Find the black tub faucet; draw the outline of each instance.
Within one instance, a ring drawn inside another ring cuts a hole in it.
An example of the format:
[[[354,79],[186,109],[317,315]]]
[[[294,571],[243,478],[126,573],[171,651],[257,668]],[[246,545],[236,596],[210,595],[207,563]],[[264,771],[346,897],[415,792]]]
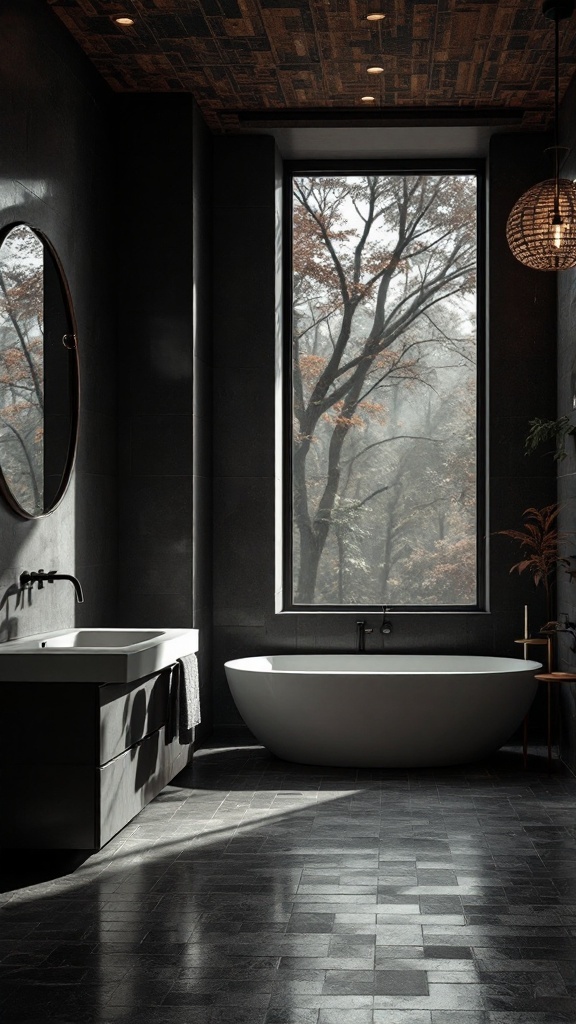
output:
[[[36,572],[31,572],[25,571],[20,574],[19,580],[21,589],[31,589],[36,582],[38,585],[38,589],[43,589],[45,583],[52,583],[56,580],[67,580],[71,582],[75,590],[77,603],[81,603],[84,601],[82,589],[80,582],[76,577],[70,574],[61,574],[54,570],[47,572],[43,570],[39,570]]]
[[[541,633],[567,633],[571,635],[572,639],[570,648],[572,653],[576,653],[576,623],[569,621],[566,616],[564,622],[554,621],[547,622],[540,630]]]
[[[360,620],[356,622],[356,653],[365,653],[365,635],[373,632],[372,628],[367,626],[365,620]]]
[[[383,635],[388,635],[392,633],[392,622],[388,619],[386,617],[389,611],[388,607],[382,606],[382,613],[383,617],[379,632]]]

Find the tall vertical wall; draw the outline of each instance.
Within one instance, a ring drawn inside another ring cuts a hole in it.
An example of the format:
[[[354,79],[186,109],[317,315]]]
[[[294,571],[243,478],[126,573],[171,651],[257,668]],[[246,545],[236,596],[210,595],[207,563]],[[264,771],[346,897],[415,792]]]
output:
[[[576,268],[558,273],[558,398],[557,417],[566,416],[576,425]],[[558,499],[561,504],[560,529],[567,535],[562,547],[564,554],[576,555],[576,440],[569,436],[566,447],[569,456],[558,463]],[[562,757],[576,772],[576,684],[566,683],[561,685],[559,694],[562,744]],[[563,144],[570,148],[567,158],[561,169],[561,176],[576,181],[576,80],[574,78],[561,106],[560,137]],[[558,614],[576,624],[576,584],[574,578],[561,569],[558,574]],[[576,673],[576,653],[572,648],[576,643],[569,634],[559,634],[559,669],[572,673]],[[576,556],[570,560],[569,570],[576,570]]]
[[[223,662],[230,658],[297,648],[297,621],[295,616],[279,616],[274,613],[275,569],[275,400],[278,323],[276,304],[278,249],[281,236],[280,203],[281,170],[273,138],[263,137],[221,137],[214,140],[213,328],[215,360],[213,399],[214,403],[214,549],[213,664],[215,721],[220,724],[240,722],[224,677]]]
[[[114,110],[116,131],[115,228],[119,347],[117,368],[119,393],[119,554],[118,621],[120,625],[146,626],[199,627],[201,635],[204,728],[209,725],[208,674],[211,608],[211,430],[210,245],[211,139],[190,95],[127,95],[115,98]]]
[[[112,239],[109,233],[111,151],[108,127],[109,92],[43,0],[4,0],[0,6],[0,66],[3,70],[0,97],[1,144],[0,149],[0,227],[23,220],[45,232],[59,254],[69,283],[77,320],[81,375],[80,434],[76,470],[64,501],[50,516],[31,522],[19,519],[0,501],[0,639],[79,624],[114,625],[116,606],[116,373],[113,311],[109,266]],[[83,585],[86,604],[76,605],[71,585],[59,582],[21,602],[12,591],[20,571],[41,569],[75,573]]]

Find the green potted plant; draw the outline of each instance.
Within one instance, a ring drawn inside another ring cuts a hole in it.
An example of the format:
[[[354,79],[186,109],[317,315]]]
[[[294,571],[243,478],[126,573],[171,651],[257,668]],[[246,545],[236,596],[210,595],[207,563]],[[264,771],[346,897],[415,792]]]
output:
[[[548,420],[536,418],[528,422],[530,429],[525,441],[525,455],[530,454],[544,442],[554,439],[555,449],[553,455],[554,461],[561,461],[567,457],[568,453],[566,449],[566,437],[576,435],[576,427],[570,421],[569,416],[563,416],[556,420]]]

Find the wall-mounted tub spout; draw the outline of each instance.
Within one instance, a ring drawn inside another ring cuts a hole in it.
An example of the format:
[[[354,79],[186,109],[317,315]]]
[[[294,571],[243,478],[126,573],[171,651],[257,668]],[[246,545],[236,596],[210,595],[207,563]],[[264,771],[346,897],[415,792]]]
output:
[[[82,603],[84,600],[81,584],[76,577],[70,574],[61,574],[54,570],[47,572],[43,570],[39,570],[36,572],[31,572],[25,571],[20,574],[19,580],[21,589],[31,589],[36,582],[38,585],[38,589],[43,589],[45,583],[52,583],[56,580],[67,580],[71,582],[75,590],[77,603]]]
[[[365,620],[356,621],[356,653],[365,653],[365,635],[373,632],[372,628],[367,626]]]
[[[541,633],[567,633],[571,635],[572,639],[570,650],[574,653],[576,653],[576,623],[571,622],[566,618],[564,622],[555,621],[547,622],[540,630]]]

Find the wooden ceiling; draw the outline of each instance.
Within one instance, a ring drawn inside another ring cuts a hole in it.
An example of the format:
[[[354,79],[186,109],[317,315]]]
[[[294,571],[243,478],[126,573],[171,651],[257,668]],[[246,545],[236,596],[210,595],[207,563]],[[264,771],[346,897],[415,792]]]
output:
[[[498,117],[514,112],[524,128],[543,128],[549,119],[553,101],[553,23],[542,15],[541,0],[226,0],[46,0],[114,91],[135,92],[189,92],[195,97],[210,127],[216,132],[240,130],[248,118],[258,118],[343,117],[349,120],[403,115],[424,120],[438,110],[451,118]],[[576,14],[560,24],[560,95],[576,69]],[[127,14],[135,19],[134,26],[122,28],[112,20],[115,14]],[[387,15],[382,22],[367,22],[366,14],[377,9]],[[366,74],[367,65],[379,62],[385,71],[378,76]],[[366,93],[376,97],[370,106],[360,100]]]

